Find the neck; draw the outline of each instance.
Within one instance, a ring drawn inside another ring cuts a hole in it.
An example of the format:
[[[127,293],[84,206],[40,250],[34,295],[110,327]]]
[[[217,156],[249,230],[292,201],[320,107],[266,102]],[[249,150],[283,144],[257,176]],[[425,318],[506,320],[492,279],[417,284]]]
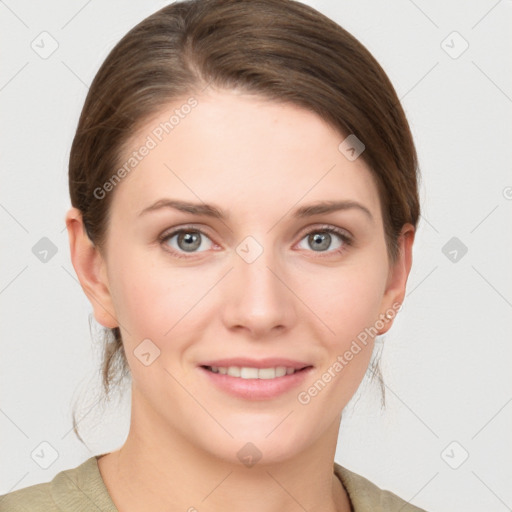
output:
[[[311,511],[336,512],[350,512],[351,508],[349,499],[341,483],[332,472],[340,419],[331,426],[321,439],[317,440],[305,450],[285,460],[263,464],[263,458],[250,467],[232,460],[223,460],[193,444],[179,432],[172,429],[157,418],[148,416],[148,411],[141,411],[136,400],[132,404],[132,414],[130,432],[123,446],[99,459],[98,464],[102,477],[116,507],[123,512],[136,512],[146,510],[180,510],[192,512],[202,511],[241,510],[245,512],[291,512],[300,509]]]

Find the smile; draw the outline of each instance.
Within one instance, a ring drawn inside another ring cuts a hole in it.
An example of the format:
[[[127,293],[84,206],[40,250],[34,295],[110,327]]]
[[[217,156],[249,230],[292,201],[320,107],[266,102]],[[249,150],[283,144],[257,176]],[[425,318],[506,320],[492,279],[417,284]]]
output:
[[[227,367],[208,366],[204,367],[213,373],[217,373],[243,379],[273,379],[277,377],[294,374],[297,370],[294,368],[281,366],[265,368],[244,367],[232,366]]]
[[[285,394],[302,385],[308,374],[313,370],[313,366],[308,366],[301,368],[295,368],[282,366],[261,368],[232,366],[212,366],[205,365],[197,367],[208,380],[209,385],[213,384],[216,389],[229,395],[247,400],[269,400]]]

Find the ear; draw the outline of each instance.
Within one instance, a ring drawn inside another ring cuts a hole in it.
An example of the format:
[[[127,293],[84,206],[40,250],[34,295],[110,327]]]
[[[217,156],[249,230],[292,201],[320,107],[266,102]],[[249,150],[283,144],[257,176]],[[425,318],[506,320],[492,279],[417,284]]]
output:
[[[95,320],[105,327],[110,328],[118,327],[118,323],[116,318],[111,295],[109,289],[106,267],[106,263],[98,248],[92,243],[87,234],[84,226],[81,211],[76,208],[72,208],[67,212],[65,220],[68,233],[71,257],[72,263],[80,283],[93,308]]]
[[[414,226],[410,224],[405,224],[402,229],[398,238],[398,253],[396,261],[390,265],[389,274],[385,292],[381,304],[381,312],[380,319],[384,325],[378,332],[379,336],[385,333],[391,328],[395,316],[404,299],[407,281],[412,265],[412,248],[414,240],[415,232]]]

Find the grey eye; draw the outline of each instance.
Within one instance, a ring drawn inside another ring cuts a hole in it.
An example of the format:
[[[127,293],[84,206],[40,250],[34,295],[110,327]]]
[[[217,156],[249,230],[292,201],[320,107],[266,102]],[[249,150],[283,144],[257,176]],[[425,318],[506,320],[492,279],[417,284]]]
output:
[[[308,236],[308,242],[312,248],[316,251],[317,250],[324,250],[329,248],[331,242],[331,238],[330,234],[322,234],[316,233]]]
[[[198,233],[194,233],[186,232],[178,234],[177,243],[179,248],[184,250],[190,252],[194,251],[200,247],[201,243],[201,235]]]
[[[164,238],[164,242],[168,244],[173,249],[178,252],[182,251],[190,253],[193,252],[201,252],[210,248],[211,248],[212,241],[202,232],[194,230],[179,230],[169,234],[169,235]],[[206,242],[207,248],[203,247]],[[199,247],[203,250],[198,251]],[[209,248],[207,240],[210,244]]]
[[[335,250],[340,248],[344,243],[343,237],[339,234],[333,232],[329,232],[324,230],[315,230],[306,235],[302,240],[307,240],[308,247],[300,247],[302,248],[311,249],[315,252],[326,252],[329,250]],[[339,240],[337,245],[331,246],[336,241],[336,237]]]

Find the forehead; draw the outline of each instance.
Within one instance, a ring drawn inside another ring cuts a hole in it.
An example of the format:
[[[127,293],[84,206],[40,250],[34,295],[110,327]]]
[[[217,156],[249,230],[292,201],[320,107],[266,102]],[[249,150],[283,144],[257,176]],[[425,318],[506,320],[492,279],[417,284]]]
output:
[[[112,207],[136,213],[155,200],[168,197],[219,204],[224,209],[261,215],[265,212],[281,215],[294,204],[319,200],[335,200],[346,199],[360,201],[379,218],[379,203],[378,192],[370,170],[361,157],[351,162],[339,148],[346,135],[340,133],[314,113],[293,104],[270,101],[260,96],[237,93],[233,91],[211,91],[206,94],[183,98],[166,105],[133,135],[122,161],[127,171],[115,191]]]

